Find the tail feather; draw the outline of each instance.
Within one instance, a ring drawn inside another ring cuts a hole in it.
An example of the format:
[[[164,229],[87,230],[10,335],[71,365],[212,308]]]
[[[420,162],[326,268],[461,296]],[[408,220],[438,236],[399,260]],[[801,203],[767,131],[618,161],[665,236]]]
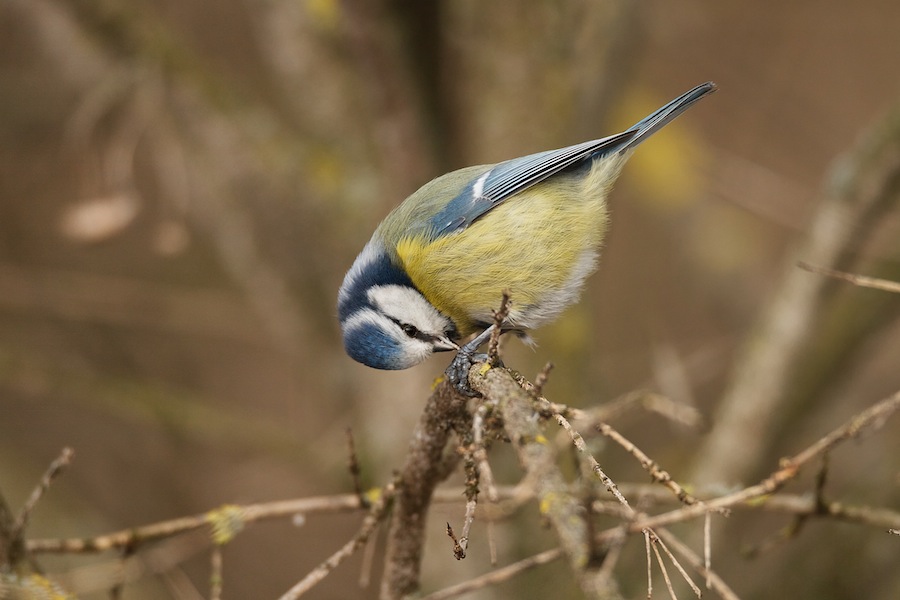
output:
[[[699,85],[678,97],[629,128],[626,132],[634,132],[634,136],[621,146],[620,151],[632,149],[655,133],[685,111],[694,103],[717,90],[716,84],[712,82],[708,82]]]

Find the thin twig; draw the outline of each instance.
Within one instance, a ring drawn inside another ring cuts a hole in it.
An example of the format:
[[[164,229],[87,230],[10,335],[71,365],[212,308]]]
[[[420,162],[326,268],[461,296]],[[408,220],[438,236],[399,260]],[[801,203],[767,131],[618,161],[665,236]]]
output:
[[[372,505],[357,534],[339,550],[313,570],[283,595],[279,600],[296,600],[320,582],[340,564],[355,553],[357,549],[364,545],[385,516],[396,491],[396,486],[393,482],[385,486],[381,495]]]
[[[12,525],[10,533],[12,539],[20,538],[35,507],[54,480],[71,462],[75,452],[70,447],[64,447],[60,454],[50,465],[42,477],[38,485],[32,492],[16,519]]]
[[[446,524],[446,532],[448,536],[452,541],[454,557],[458,560],[465,558],[465,549],[461,546],[460,542],[453,529],[450,523],[448,521]]]
[[[215,544],[212,549],[210,559],[211,563],[210,584],[210,600],[220,600],[222,595],[223,587],[223,562],[222,545]]]
[[[532,393],[536,398],[540,398],[543,394],[543,389],[549,379],[549,375],[555,365],[551,362],[547,362],[540,372],[537,375],[534,382]]]
[[[711,584],[710,576],[711,570],[711,513],[707,512],[704,517],[704,544],[703,565],[706,577],[705,582],[707,589],[709,589]]]
[[[562,414],[556,414],[555,417],[558,423],[569,435],[576,448],[585,456],[589,463],[592,472],[597,476],[607,489],[633,516],[634,512],[627,500],[618,488],[615,483],[603,470],[598,462],[588,450],[581,434],[573,428],[567,419]]]
[[[814,265],[801,261],[796,264],[800,268],[810,272],[825,275],[832,278],[845,281],[857,286],[870,288],[895,293],[900,293],[900,282],[860,275]]]
[[[739,600],[738,596],[731,589],[717,573],[704,566],[703,561],[687,546],[665,528],[660,528],[657,535],[666,542],[671,548],[685,559],[693,568],[706,577],[707,581],[707,587],[714,590],[720,595],[723,600]]]
[[[551,562],[563,556],[562,548],[554,548],[485,574],[466,581],[443,589],[424,596],[419,600],[445,600],[457,597],[493,585],[497,585],[514,577],[525,571]]]
[[[628,439],[606,423],[598,423],[595,430],[615,442],[632,455],[651,476],[653,481],[661,484],[668,489],[685,505],[692,505],[701,502],[696,498],[688,493],[683,487],[673,480],[668,472],[660,468],[658,464],[654,461]]]
[[[702,592],[666,545],[661,538],[656,538],[657,546],[661,547],[669,559],[679,572],[691,588],[694,593],[698,598],[702,597]]]
[[[488,349],[488,354],[491,365],[499,364],[499,343],[500,337],[503,331],[502,326],[509,315],[511,304],[511,300],[509,292],[504,290],[502,294],[501,303],[498,310],[493,311],[494,321],[494,328],[491,334]]]
[[[136,527],[90,538],[46,539],[33,539],[25,541],[27,550],[32,553],[94,553],[125,548],[186,533],[209,525],[209,512]],[[332,496],[314,497],[246,505],[237,507],[245,524],[261,521],[285,518],[294,518],[298,515],[358,512],[362,510],[355,494],[341,494]],[[513,499],[517,505],[533,497],[520,487],[504,486],[496,489],[497,499]],[[440,503],[458,503],[462,497],[463,489],[458,487],[437,490],[433,500]]]
[[[368,507],[369,501],[364,494],[360,479],[361,470],[356,452],[352,428],[348,427],[346,430],[346,436],[348,451],[348,469],[350,473],[354,491],[357,496],[362,507]]]
[[[657,564],[658,564],[662,573],[668,591],[672,600],[677,600],[677,598],[670,578],[664,562],[659,552],[658,545],[659,547],[659,539],[652,531],[650,534],[650,545],[655,555]],[[648,590],[648,598],[651,596]]]
[[[854,416],[846,422],[794,456],[781,461],[780,468],[758,484],[748,487],[736,492],[708,500],[703,504],[693,505],[665,513],[640,519],[629,526],[631,531],[638,531],[645,527],[657,527],[698,517],[711,509],[727,508],[776,492],[786,483],[796,477],[802,466],[823,453],[832,449],[842,442],[856,437],[869,428],[876,428],[881,425],[900,408],[900,391]]]
[[[609,586],[598,569],[603,564],[591,560],[590,551],[585,537],[587,530],[583,520],[583,509],[580,501],[569,490],[556,463],[556,453],[542,432],[535,415],[532,398],[505,369],[491,369],[486,372],[470,371],[470,382],[476,391],[496,402],[503,416],[504,428],[520,461],[535,485],[535,494],[539,501],[539,509],[553,528],[582,590],[589,597],[597,597],[601,590]]]
[[[646,571],[647,575],[647,596],[648,600],[652,597],[652,557],[650,533],[649,529],[645,529],[643,532],[646,556],[646,563],[647,567]]]
[[[374,564],[375,552],[377,545],[376,538],[370,537],[366,542],[363,551],[359,577],[358,582],[360,589],[366,589],[370,586],[372,570]]]
[[[492,470],[488,461],[484,438],[485,418],[488,412],[494,409],[493,403],[485,402],[478,407],[473,417],[473,430],[474,456],[478,470],[480,483],[484,486],[490,504],[495,505],[499,500],[499,495],[494,480]],[[490,518],[487,522],[487,531],[491,565],[497,565],[497,553],[494,535],[494,521]]]

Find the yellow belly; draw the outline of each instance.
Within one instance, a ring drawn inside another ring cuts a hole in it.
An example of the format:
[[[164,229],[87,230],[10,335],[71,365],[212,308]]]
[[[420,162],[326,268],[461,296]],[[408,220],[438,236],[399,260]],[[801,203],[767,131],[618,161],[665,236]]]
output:
[[[575,301],[584,279],[593,269],[607,225],[605,198],[608,185],[592,185],[593,171],[590,176],[538,184],[505,201],[464,230],[430,241],[421,237],[404,238],[397,245],[397,253],[413,282],[434,306],[454,320],[462,335],[472,333],[480,322],[492,322],[491,310],[498,307],[504,290],[511,292],[512,308],[508,322],[511,327],[530,329],[554,318],[567,305]]]

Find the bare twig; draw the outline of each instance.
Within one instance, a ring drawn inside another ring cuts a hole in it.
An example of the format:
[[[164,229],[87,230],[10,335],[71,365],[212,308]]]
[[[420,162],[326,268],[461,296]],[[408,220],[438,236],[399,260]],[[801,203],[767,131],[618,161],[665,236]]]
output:
[[[812,265],[803,261],[801,261],[796,264],[800,268],[810,272],[825,275],[837,279],[845,281],[857,286],[870,288],[895,293],[900,293],[900,283],[894,281],[860,275],[823,267]]]
[[[704,522],[703,539],[704,543],[703,566],[706,575],[705,584],[708,589],[711,585],[710,572],[711,574],[711,513],[707,512],[704,517]]]
[[[493,403],[485,402],[478,407],[473,418],[473,436],[474,450],[473,454],[478,468],[479,479],[485,488],[490,504],[496,504],[499,500],[498,490],[494,482],[493,473],[487,458],[484,436],[485,418],[488,412],[494,409]],[[497,565],[497,553],[494,535],[494,521],[490,518],[487,522],[487,531],[491,564]]]
[[[647,599],[652,598],[652,557],[651,544],[650,531],[646,529],[643,532],[646,557],[647,592]]]
[[[210,582],[210,600],[220,600],[222,595],[223,585],[223,565],[222,546],[217,544],[213,546],[210,558],[211,563]]]
[[[454,557],[458,560],[465,558],[465,550],[462,546],[453,529],[450,523],[448,521],[446,524],[446,532],[448,536],[451,540],[453,545],[453,551]]]
[[[661,547],[669,559],[679,572],[684,580],[688,583],[694,593],[698,598],[702,597],[702,592],[680,563],[660,537],[657,537],[655,546]]]
[[[490,362],[493,366],[499,364],[499,343],[500,337],[503,331],[503,324],[509,314],[511,303],[510,293],[507,290],[502,293],[501,303],[498,310],[493,311],[494,323],[494,328],[491,334],[488,347],[488,354]]]
[[[31,539],[26,542],[26,549],[32,553],[94,553],[139,546],[145,543],[176,536],[209,526],[209,512],[146,525],[89,538],[51,539]],[[237,507],[245,524],[261,521],[286,518],[294,518],[298,515],[357,512],[363,510],[355,494],[338,495],[306,498],[246,505]],[[532,496],[520,487],[505,486],[497,489],[497,500],[512,499],[519,503]],[[443,503],[458,503],[464,494],[462,488],[456,487],[436,491],[433,501]],[[380,490],[367,494],[377,496]]]
[[[66,447],[62,451],[58,458],[53,461],[48,468],[41,479],[39,485],[35,488],[12,525],[11,534],[12,538],[17,538],[21,536],[35,507],[54,480],[71,462],[75,452],[70,448]]]
[[[348,427],[346,430],[346,437],[348,449],[348,469],[350,473],[354,491],[359,498],[360,506],[368,507],[369,502],[364,493],[361,484],[360,478],[361,470],[356,452],[352,429]]]
[[[367,589],[370,584],[375,555],[376,543],[376,539],[370,537],[366,542],[363,551],[359,577],[358,582],[360,589]]]
[[[541,371],[537,375],[534,382],[532,393],[536,398],[540,398],[543,394],[543,389],[549,379],[549,375],[554,366],[552,362],[547,362]]]
[[[663,527],[657,530],[659,538],[664,540],[671,548],[685,559],[693,568],[706,577],[707,587],[714,590],[725,600],[740,600],[734,592],[722,579],[719,575],[709,569],[709,567],[704,565],[704,561],[676,537]]]
[[[900,409],[900,391],[858,414],[799,453],[781,461],[780,468],[758,484],[743,489],[737,492],[709,500],[702,504],[693,505],[658,515],[641,519],[629,525],[630,531],[639,531],[645,527],[657,527],[698,517],[708,510],[734,506],[762,496],[772,494],[797,475],[805,464],[844,441],[857,437],[865,430],[878,427]]]
[[[684,488],[671,478],[668,472],[660,468],[658,464],[631,442],[607,423],[598,423],[596,428],[601,434],[615,442],[632,455],[651,476],[653,481],[661,484],[668,489],[677,497],[679,501],[687,505],[698,504],[699,500],[687,492]]]
[[[525,571],[551,562],[563,556],[563,551],[559,548],[554,548],[485,574],[427,595],[420,600],[445,600],[461,596],[486,587],[504,582]]]
[[[317,567],[281,597],[280,600],[294,600],[300,597],[320,582],[340,564],[355,553],[357,549],[364,545],[385,516],[396,491],[395,483],[386,485],[381,495],[372,505],[357,534],[340,549]]]
[[[528,393],[519,386],[509,373],[502,369],[491,369],[485,373],[473,368],[470,372],[470,384],[485,397],[496,403],[504,417],[504,427],[522,464],[535,486],[535,492],[541,512],[555,529],[557,536],[583,592],[590,597],[598,597],[608,590],[609,582],[599,568],[603,561],[591,561],[590,548],[586,540],[587,528],[583,519],[583,509],[580,502],[568,489],[555,463],[555,453],[540,429],[539,424],[534,418],[533,401]]]
[[[557,414],[556,419],[558,423],[569,435],[576,448],[584,455],[590,466],[592,472],[597,476],[607,489],[626,510],[633,517],[635,513],[628,502],[615,483],[604,471],[592,454],[588,450],[582,437],[561,414]]]
[[[645,534],[645,539],[649,539],[649,544],[656,558],[656,561],[662,573],[668,591],[672,600],[677,600],[677,598],[670,578],[664,562],[659,552],[659,538],[654,533],[647,531]],[[648,588],[648,598],[650,598],[652,590]]]
[[[210,512],[199,514],[128,529],[91,538],[49,539],[34,539],[26,541],[26,548],[32,553],[92,553],[125,548],[136,548],[145,543],[171,537],[205,527],[210,525]],[[295,516],[299,514],[314,513],[351,512],[360,510],[358,498],[355,494],[345,494],[256,504],[239,507],[241,516],[244,523]]]

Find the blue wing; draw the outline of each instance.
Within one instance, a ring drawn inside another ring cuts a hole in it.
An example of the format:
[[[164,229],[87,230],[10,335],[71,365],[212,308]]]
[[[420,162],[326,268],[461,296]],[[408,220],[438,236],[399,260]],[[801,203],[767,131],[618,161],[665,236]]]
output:
[[[631,149],[667,124],[695,102],[716,89],[715,83],[709,82],[696,87],[670,102],[622,133],[556,150],[546,151],[499,163],[467,184],[431,221],[437,236],[441,236],[466,228],[474,221],[511,196],[577,164],[603,156]]]

